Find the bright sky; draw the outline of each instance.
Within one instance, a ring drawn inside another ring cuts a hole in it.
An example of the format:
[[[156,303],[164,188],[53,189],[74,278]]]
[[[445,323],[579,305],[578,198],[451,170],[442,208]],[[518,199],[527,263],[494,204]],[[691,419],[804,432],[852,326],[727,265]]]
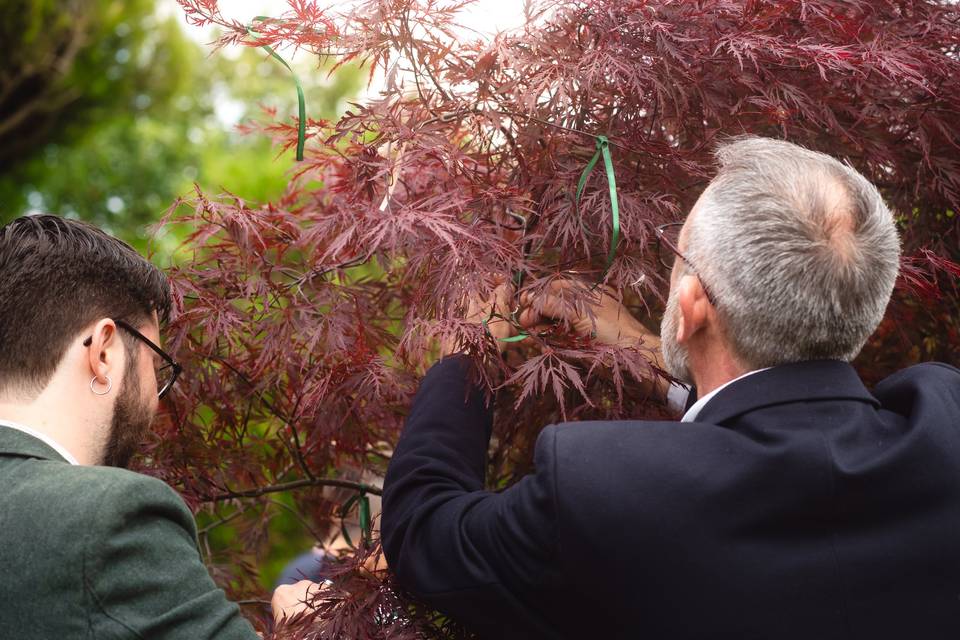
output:
[[[478,0],[462,11],[460,23],[488,37],[497,32],[518,27],[523,24],[523,2],[519,0]],[[250,22],[253,17],[260,15],[277,16],[290,8],[285,0],[220,0],[219,6],[223,15],[228,18],[232,18],[244,23]],[[175,0],[162,0],[160,8],[162,14],[179,16],[186,32],[197,41],[205,44],[211,39],[209,32],[188,25],[182,20],[183,12]],[[339,7],[348,6],[350,2],[331,2],[330,5]],[[317,4],[324,7],[325,3],[322,1]],[[468,32],[468,37],[477,35]]]

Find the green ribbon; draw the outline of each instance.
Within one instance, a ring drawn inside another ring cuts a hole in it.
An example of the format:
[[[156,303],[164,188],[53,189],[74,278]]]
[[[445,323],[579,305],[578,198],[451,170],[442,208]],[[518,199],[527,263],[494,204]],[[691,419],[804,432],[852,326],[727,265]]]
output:
[[[618,248],[620,233],[620,219],[615,176],[609,146],[609,140],[604,136],[596,136],[596,151],[580,177],[576,193],[576,201],[579,209],[580,198],[589,176],[595,167],[600,157],[603,157],[606,176],[607,176],[610,198],[612,218],[612,233],[611,244],[607,259],[607,264],[601,277],[601,281],[612,265]]]
[[[610,197],[612,220],[612,233],[610,249],[608,253],[606,266],[600,278],[601,282],[612,265],[618,248],[620,235],[620,220],[616,180],[607,136],[595,136],[596,144],[596,151],[581,174],[576,191],[576,202],[579,210],[579,202],[589,176],[602,156],[607,177]],[[505,338],[499,338],[499,342],[510,343],[519,342],[530,336],[527,332],[521,332],[517,335]],[[507,319],[491,311],[491,315],[481,323],[489,334],[488,321],[494,318]],[[515,277],[518,284],[522,281],[522,272],[518,272]],[[516,314],[512,314],[509,320],[517,324]]]
[[[298,136],[296,154],[296,160],[301,162],[304,158],[306,115],[304,91],[297,75],[286,61],[269,45],[261,45],[262,48],[289,70],[295,83],[298,96],[298,107],[299,115]],[[268,17],[264,16],[257,16],[253,18],[253,22],[266,22],[272,20]],[[255,38],[262,37],[254,31],[248,26],[246,31]]]
[[[521,341],[529,337],[529,334],[525,332],[521,332],[517,335],[504,338],[498,338],[498,341],[506,343],[512,343]],[[488,318],[481,321],[481,323],[488,334],[489,332],[488,321],[494,318],[500,318],[506,320],[506,318],[504,318],[498,314],[491,314]],[[515,323],[517,323],[515,317],[510,319]]]
[[[359,521],[364,547],[367,548],[372,544],[371,518],[370,505],[369,499],[365,493],[361,490],[359,502]]]
[[[343,538],[351,548],[356,548],[349,533],[344,520],[354,505],[358,506],[358,516],[361,533],[361,542],[364,548],[368,548],[372,543],[372,522],[369,498],[365,491],[361,490],[350,498],[340,507],[341,531]]]

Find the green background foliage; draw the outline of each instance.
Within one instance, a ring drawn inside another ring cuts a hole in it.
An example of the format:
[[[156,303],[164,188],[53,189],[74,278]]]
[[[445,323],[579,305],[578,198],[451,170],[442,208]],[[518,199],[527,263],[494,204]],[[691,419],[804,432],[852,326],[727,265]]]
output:
[[[150,229],[178,196],[192,191],[194,183],[207,192],[229,191],[249,201],[278,199],[286,187],[294,153],[278,151],[264,135],[239,133],[234,125],[251,120],[271,120],[261,116],[262,108],[276,109],[279,116],[296,113],[296,92],[289,72],[261,50],[246,48],[215,54],[186,36],[180,11],[163,18],[155,0],[16,0],[0,4],[0,37],[5,51],[0,60],[0,223],[32,211],[51,212],[90,221],[144,251],[152,250],[159,265],[169,261],[185,230],[167,229],[154,237]],[[333,74],[302,55],[296,68],[306,92],[308,118],[336,118],[366,79],[357,67],[344,67]],[[270,541],[266,555],[246,559],[259,569],[262,587],[269,589],[287,561],[313,544],[315,538],[289,510],[280,510],[263,523],[263,533]],[[205,554],[216,570],[222,551],[246,547],[231,524],[207,527],[217,521],[207,514],[198,521]]]
[[[175,198],[191,190],[195,182],[205,191],[218,192],[226,185],[242,199],[261,201],[278,198],[285,187],[293,153],[278,153],[265,136],[236,132],[234,124],[260,118],[262,107],[275,108],[279,114],[295,114],[296,96],[290,73],[261,50],[247,48],[214,55],[185,35],[181,14],[158,16],[155,0],[76,2],[68,0],[40,0],[3,3],[0,7],[0,33],[8,53],[0,63],[0,95],[38,61],[53,58],[69,37],[79,38],[78,51],[63,69],[45,72],[43,82],[18,88],[0,103],[0,147],[9,150],[0,155],[0,220],[5,221],[32,210],[52,212],[91,221],[145,251],[149,225],[156,222]],[[332,118],[345,107],[344,100],[360,91],[364,78],[358,69],[347,67],[332,75],[301,56],[298,68],[306,93],[309,118]],[[44,119],[28,119],[3,131],[12,113],[35,108],[45,113]],[[167,254],[177,243],[170,237],[158,247],[158,253]],[[82,34],[71,37],[75,22],[81,23]]]

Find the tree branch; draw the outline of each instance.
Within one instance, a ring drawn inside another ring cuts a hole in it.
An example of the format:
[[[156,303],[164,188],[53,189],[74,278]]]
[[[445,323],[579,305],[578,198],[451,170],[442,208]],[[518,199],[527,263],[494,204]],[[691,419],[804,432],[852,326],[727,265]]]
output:
[[[233,499],[247,499],[261,497],[268,494],[294,490],[309,487],[322,487],[326,486],[351,489],[378,496],[382,496],[382,489],[373,485],[351,481],[332,478],[306,478],[303,479],[245,490],[233,491],[228,491],[204,498],[201,502],[205,503],[216,502]]]

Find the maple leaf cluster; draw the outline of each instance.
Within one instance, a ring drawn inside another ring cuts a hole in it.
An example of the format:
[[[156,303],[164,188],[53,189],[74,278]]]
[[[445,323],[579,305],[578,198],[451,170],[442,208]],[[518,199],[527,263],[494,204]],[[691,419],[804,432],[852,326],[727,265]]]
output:
[[[490,489],[506,487],[531,469],[532,444],[543,425],[564,420],[662,417],[667,413],[641,383],[659,375],[644,346],[615,348],[592,343],[559,325],[510,347],[504,357],[483,327],[463,321],[464,295],[488,296],[502,276],[534,296],[560,277],[583,283],[566,303],[582,309],[601,283],[612,288],[649,328],[657,327],[669,276],[657,267],[653,227],[683,218],[714,172],[713,148],[725,138],[747,133],[781,138],[842,158],[874,182],[897,213],[906,257],[889,315],[856,364],[868,382],[919,359],[960,360],[958,307],[960,172],[960,13],[953,4],[929,0],[697,0],[555,0],[525,3],[527,25],[489,40],[471,37],[457,22],[463,0],[362,0],[344,12],[305,0],[291,0],[289,12],[248,26],[222,17],[216,0],[179,0],[190,24],[221,27],[220,45],[272,46],[281,53],[297,49],[341,62],[358,61],[383,80],[383,90],[350,108],[336,123],[308,118],[306,156],[292,168],[287,192],[275,202],[248,203],[230,194],[196,194],[173,205],[169,221],[192,229],[185,246],[191,257],[173,270],[178,314],[167,339],[187,367],[148,459],[149,470],[177,486],[197,512],[229,515],[247,544],[219,577],[235,597],[257,596],[249,558],[260,545],[278,493],[290,493],[305,525],[322,534],[336,523],[343,494],[375,495],[417,382],[443,340],[459,342],[477,363],[476,374],[501,409],[496,415],[487,479]],[[407,598],[375,560],[376,540],[340,565],[328,603],[304,637],[400,638],[457,636],[451,622]],[[607,175],[599,163],[578,199],[577,185],[596,148],[597,135],[609,139],[619,207],[619,240],[616,244]],[[296,146],[298,121],[282,118],[256,126],[283,148]]]

